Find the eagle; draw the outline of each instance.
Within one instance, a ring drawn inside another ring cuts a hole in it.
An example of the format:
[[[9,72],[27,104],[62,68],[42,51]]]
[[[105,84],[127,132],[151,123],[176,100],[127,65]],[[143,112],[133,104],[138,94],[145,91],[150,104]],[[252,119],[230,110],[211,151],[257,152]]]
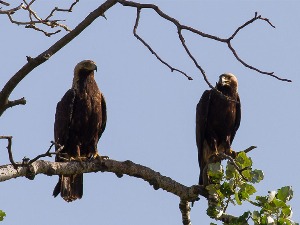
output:
[[[103,95],[99,89],[94,78],[94,71],[97,71],[97,65],[91,60],[85,60],[80,62],[75,66],[72,87],[69,89],[58,103],[56,109],[54,128],[54,135],[56,146],[56,150],[58,150],[59,146],[63,146],[62,150],[56,155],[55,162],[80,161],[98,158],[100,157],[97,150],[97,145],[100,138],[105,129],[107,120],[106,103]],[[82,198],[83,192],[83,174],[74,174],[72,175],[60,175],[59,180],[53,191],[53,196],[55,197],[60,193],[61,196],[65,201],[70,202]]]
[[[225,73],[219,76],[219,80],[214,89],[204,91],[204,92],[196,108],[196,140],[198,151],[198,160],[200,169],[199,184],[205,186],[210,184],[207,173],[207,166],[209,162],[220,162],[220,160],[217,156],[219,151],[228,154],[233,154],[230,148],[236,133],[240,125],[241,115],[241,105],[238,90],[238,80],[232,73]]]

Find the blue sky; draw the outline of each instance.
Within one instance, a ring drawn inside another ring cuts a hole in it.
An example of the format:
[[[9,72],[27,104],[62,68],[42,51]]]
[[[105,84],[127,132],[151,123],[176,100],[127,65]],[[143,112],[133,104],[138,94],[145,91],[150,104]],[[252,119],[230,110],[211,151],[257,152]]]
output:
[[[23,97],[27,98],[27,105],[15,107],[6,111],[0,121],[1,135],[13,135],[13,152],[16,160],[20,160],[25,156],[32,158],[46,151],[53,139],[53,127],[56,104],[71,86],[74,66],[83,59],[92,59],[98,64],[97,82],[106,97],[108,112],[107,127],[98,145],[99,153],[116,160],[129,160],[147,166],[188,186],[197,183],[199,174],[195,136],[195,108],[202,94],[208,87],[180,44],[175,27],[170,23],[163,20],[150,10],[143,10],[138,32],[164,60],[192,76],[194,80],[190,81],[183,76],[170,70],[159,62],[131,33],[135,19],[135,9],[115,5],[106,14],[107,20],[99,18],[78,37],[47,61],[29,74],[13,92],[12,99]],[[249,153],[254,162],[254,167],[264,171],[265,179],[256,186],[259,195],[265,195],[270,191],[288,185],[294,186],[294,198],[291,202],[294,212],[293,219],[300,222],[300,182],[298,174],[300,167],[298,163],[300,140],[299,115],[300,111],[299,90],[299,28],[300,18],[298,1],[148,1],[158,5],[162,10],[182,23],[221,37],[228,37],[239,26],[253,17],[256,11],[271,20],[276,30],[261,20],[252,24],[239,33],[233,43],[241,58],[250,64],[266,71],[274,71],[277,75],[291,79],[292,83],[282,82],[243,67],[234,57],[224,44],[202,38],[184,31],[186,43],[206,72],[212,85],[223,72],[231,72],[238,77],[240,98],[242,103],[242,121],[232,146],[237,152],[255,144],[257,149]],[[10,180],[1,184],[0,207],[8,214],[3,224],[86,224],[95,222],[108,225],[125,224],[181,224],[181,215],[178,208],[179,198],[161,190],[156,191],[144,181],[126,176],[120,179],[109,173],[94,173],[84,175],[84,198],[69,205],[60,198],[54,199],[51,195],[58,178],[38,175],[33,182],[25,178]],[[26,63],[26,56],[34,57],[49,47],[65,33],[48,38],[37,32],[13,25],[2,14],[1,18],[1,69],[0,84],[2,85]],[[80,2],[71,14],[59,14],[59,18],[66,19],[66,23],[72,28],[103,1]],[[191,218],[194,224],[208,224],[213,221],[205,214],[207,203],[202,197],[192,209]],[[0,141],[0,164],[9,164],[5,141]],[[228,209],[230,213],[237,215],[249,208],[247,204],[241,207]],[[47,15],[44,1],[42,6],[37,6],[36,10]]]

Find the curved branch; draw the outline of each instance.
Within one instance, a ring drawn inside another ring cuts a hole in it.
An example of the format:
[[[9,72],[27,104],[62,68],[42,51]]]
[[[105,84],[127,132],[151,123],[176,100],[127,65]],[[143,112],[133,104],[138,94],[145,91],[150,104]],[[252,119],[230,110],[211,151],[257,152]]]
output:
[[[240,58],[236,52],[236,50],[232,47],[231,42],[236,36],[238,32],[250,24],[257,20],[262,20],[267,22],[271,26],[274,28],[276,27],[266,18],[264,18],[256,12],[254,17],[236,29],[232,35],[228,38],[221,38],[213,35],[207,34],[196,29],[182,24],[176,19],[171,17],[160,10],[157,5],[151,4],[143,4],[130,1],[122,0],[118,0],[116,1],[124,6],[134,7],[140,10],[143,8],[152,9],[160,16],[174,24],[177,27],[181,42],[182,42],[183,46],[190,57],[196,65],[196,66],[201,72],[204,79],[208,86],[212,88],[212,86],[207,79],[204,71],[199,65],[194,58],[190,55],[186,45],[184,44],[184,40],[183,36],[181,32],[183,30],[187,30],[200,36],[224,43],[226,43],[231,52],[233,53],[235,58],[244,66],[259,73],[271,76],[281,81],[291,82],[291,80],[279,77],[275,75],[274,76],[274,72],[266,72],[248,64]]]
[[[157,172],[145,166],[134,163],[128,160],[122,162],[110,159],[104,160],[94,160],[90,162],[53,162],[41,160],[38,160],[30,164],[30,173],[34,176],[38,174],[44,174],[49,176],[54,175],[66,175],[83,173],[98,172],[98,171],[115,173],[118,177],[122,177],[123,174],[142,179],[149,183],[156,191],[160,188],[177,196],[184,201],[195,201],[199,199],[199,194],[204,196],[204,190],[197,185],[188,187],[166,176],[164,176]],[[27,177],[28,173],[28,167],[26,166],[15,169],[13,165],[9,164],[0,167],[0,182],[19,177]]]
[[[14,75],[11,78],[5,85],[0,93],[0,117],[7,108],[8,99],[10,95],[14,89],[24,77],[30,73],[34,69],[38,66],[46,61],[52,56],[66,45],[76,37],[96,19],[104,14],[104,12],[114,5],[116,4],[116,0],[108,0],[88,15],[82,22],[78,24],[74,30],[67,34],[59,40],[48,49],[36,57],[34,58],[28,57],[28,62]]]
[[[186,73],[181,70],[175,68],[171,66],[166,62],[160,58],[156,52],[150,47],[150,45],[145,42],[136,32],[139,24],[140,15],[141,9],[139,8],[137,8],[136,22],[135,23],[133,31],[134,35],[143,45],[147,47],[152,54],[154,54],[157,59],[162,63],[168,67],[171,71],[171,72],[176,71],[182,74],[186,77],[189,79],[187,80],[193,80],[192,77],[188,76]]]

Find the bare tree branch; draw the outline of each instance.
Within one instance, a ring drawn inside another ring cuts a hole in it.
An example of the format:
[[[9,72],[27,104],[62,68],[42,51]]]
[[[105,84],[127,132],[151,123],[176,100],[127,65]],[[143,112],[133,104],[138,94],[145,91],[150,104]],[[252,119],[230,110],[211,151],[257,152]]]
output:
[[[72,12],[73,8],[79,1],[80,0],[75,0],[75,2],[73,2],[69,8],[70,9],[63,9],[56,7],[55,7],[45,19],[45,20],[49,20],[54,14],[56,11],[61,12]]]
[[[136,31],[137,31],[138,26],[139,22],[141,9],[139,8],[137,8],[137,13],[136,20],[133,31],[134,35],[141,43],[147,47],[152,54],[154,54],[157,59],[162,63],[168,67],[171,71],[171,72],[176,71],[182,74],[190,80],[193,80],[192,77],[188,76],[186,73],[181,70],[175,68],[171,66],[166,62],[160,58],[156,52],[151,48],[149,44],[148,44],[138,35]]]
[[[10,101],[7,102],[6,107],[8,108],[13,107],[17,105],[25,105],[26,103],[26,101],[24,97],[21,98],[16,100]]]
[[[12,136],[0,136],[0,139],[7,139],[8,143],[7,147],[6,147],[8,151],[9,159],[14,168],[17,168],[18,165],[14,162],[12,152]]]
[[[62,30],[59,29],[53,32],[49,32],[44,29],[44,28],[36,26],[38,25],[42,25],[51,29],[59,27],[64,29],[64,30],[69,32],[72,30],[66,26],[68,25],[61,23],[64,20],[52,19],[56,13],[54,12],[72,12],[73,8],[79,1],[80,0],[75,0],[68,9],[63,9],[56,7],[50,12],[48,16],[44,18],[44,19],[39,16],[38,13],[33,10],[31,6],[37,1],[34,0],[30,1],[28,4],[26,0],[22,0],[24,2],[17,7],[7,10],[0,10],[0,14],[6,14],[8,17],[11,23],[12,23],[25,26],[25,28],[31,28],[37,31],[43,32],[46,36],[50,37],[52,35],[56,34]],[[29,20],[24,19],[23,21],[21,20],[15,20],[12,15],[21,10],[29,12],[28,13],[28,18]]]
[[[206,38],[221,42],[226,43],[229,49],[237,60],[246,67],[259,73],[271,76],[277,79],[282,81],[291,82],[291,80],[287,79],[274,75],[274,72],[266,72],[259,69],[255,67],[250,65],[240,58],[236,52],[236,51],[232,46],[231,42],[235,37],[239,31],[255,21],[260,20],[266,21],[271,27],[276,28],[267,18],[264,18],[256,12],[254,18],[251,19],[243,24],[242,26],[238,27],[236,31],[228,38],[221,38],[213,35],[207,34],[196,29],[182,24],[176,19],[171,17],[160,10],[157,5],[151,4],[143,4],[130,1],[120,0],[116,1],[125,6],[134,7],[138,9],[138,14],[137,19],[142,8],[143,9],[153,9],[158,15],[174,24],[177,28],[180,40],[183,46],[187,53],[201,73],[204,79],[210,88],[214,88],[209,82],[206,76],[205,72],[194,57],[193,57],[185,43],[184,38],[182,34],[182,30],[187,30],[194,33]],[[156,53],[155,57],[156,56],[160,62],[166,65],[166,63],[159,58]],[[149,45],[148,46],[144,43],[153,55],[154,54]]]
[[[10,6],[10,4],[4,1],[0,1],[0,4],[2,4],[6,6]]]
[[[104,12],[114,5],[116,4],[116,0],[108,0],[88,15],[82,22],[78,24],[74,30],[67,34],[59,40],[49,48],[36,57],[34,58],[28,56],[28,62],[15,74],[10,79],[5,85],[0,93],[0,117],[7,108],[8,100],[10,95],[14,89],[19,83],[25,77],[35,68],[46,61],[58,51],[66,45],[71,41],[77,36],[96,19],[101,16],[103,16]]]
[[[190,218],[190,213],[191,209],[188,201],[185,201],[181,199],[179,204],[179,208],[181,212],[182,216],[182,221],[183,225],[192,225]]]
[[[35,175],[39,174],[52,175],[65,175],[85,173],[96,172],[111,172],[117,174],[120,178],[120,174],[125,174],[134,177],[142,179],[149,183],[156,191],[160,188],[175,195],[179,197],[185,201],[195,201],[199,199],[198,195],[202,193],[202,189],[197,185],[192,186],[188,187],[175,181],[168,177],[164,176],[157,172],[147,167],[137,164],[136,164],[129,160],[122,162],[110,159],[104,160],[95,160],[88,162],[52,162],[40,160],[35,161],[31,165],[31,172]],[[14,178],[27,176],[28,170],[27,166],[21,166],[16,169],[11,165],[5,165],[0,167],[0,182],[2,182]]]
[[[0,10],[0,14],[5,14],[9,15],[13,14],[17,11],[23,8],[24,6],[24,5],[22,2],[19,6],[6,10]]]

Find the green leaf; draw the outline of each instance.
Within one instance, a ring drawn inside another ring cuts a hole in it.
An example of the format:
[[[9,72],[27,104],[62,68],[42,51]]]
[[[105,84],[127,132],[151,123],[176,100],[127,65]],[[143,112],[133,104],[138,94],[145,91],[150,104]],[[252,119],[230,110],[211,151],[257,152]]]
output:
[[[220,189],[221,193],[225,196],[228,197],[234,194],[234,190],[233,190],[231,185],[227,182],[225,182],[221,185]]]
[[[6,213],[1,210],[0,211],[0,221],[3,221],[5,216],[6,216]]]
[[[259,205],[263,206],[264,204],[268,202],[268,197],[262,196],[256,196],[256,200],[257,200]]]
[[[260,224],[260,218],[261,216],[259,212],[257,211],[253,211],[252,216],[252,220],[253,220],[255,224]]]
[[[235,160],[235,161],[241,169],[246,167],[250,167],[252,166],[252,162],[251,158],[247,156],[245,152],[240,152],[237,156]]]
[[[291,220],[284,218],[279,218],[278,221],[278,223],[276,224],[281,225],[293,225],[294,224]]]
[[[242,174],[247,180],[251,181],[252,179],[251,170],[249,169],[244,170],[242,172]]]
[[[279,189],[278,190],[276,197],[284,202],[286,202],[292,199],[293,195],[293,191],[291,187],[292,186],[287,186],[283,187]]]
[[[283,206],[281,213],[281,217],[282,217],[286,218],[291,216],[292,210],[291,211],[291,206],[285,206],[284,208]]]
[[[219,207],[209,206],[207,209],[207,215],[214,219],[219,218],[223,213],[222,209]]]
[[[281,201],[283,200],[277,199],[275,199],[272,201],[277,208],[281,208],[286,206],[285,202]]]
[[[221,163],[217,162],[218,163],[212,163],[208,164],[208,174],[212,183],[220,183],[223,177],[223,169]]]
[[[219,184],[211,184],[209,185],[208,185],[205,187],[207,191],[208,189],[209,195],[216,195],[218,191],[219,187]]]
[[[230,161],[227,162],[226,171],[226,179],[230,180],[231,179],[235,177],[236,171],[235,167],[233,165]]]
[[[239,193],[237,192],[235,192],[235,199],[238,205],[241,205],[242,203],[239,197]]]
[[[250,172],[251,176],[251,183],[258,183],[262,180],[264,179],[264,175],[262,170],[258,170],[256,169]]]
[[[242,216],[239,217],[237,221],[239,225],[240,224],[244,224],[247,223],[248,218],[253,214],[249,211],[246,212],[244,212]]]
[[[250,196],[256,192],[256,189],[250,184],[245,183],[243,184],[242,184],[238,193],[239,195],[239,199],[242,200],[247,200],[251,197]]]

